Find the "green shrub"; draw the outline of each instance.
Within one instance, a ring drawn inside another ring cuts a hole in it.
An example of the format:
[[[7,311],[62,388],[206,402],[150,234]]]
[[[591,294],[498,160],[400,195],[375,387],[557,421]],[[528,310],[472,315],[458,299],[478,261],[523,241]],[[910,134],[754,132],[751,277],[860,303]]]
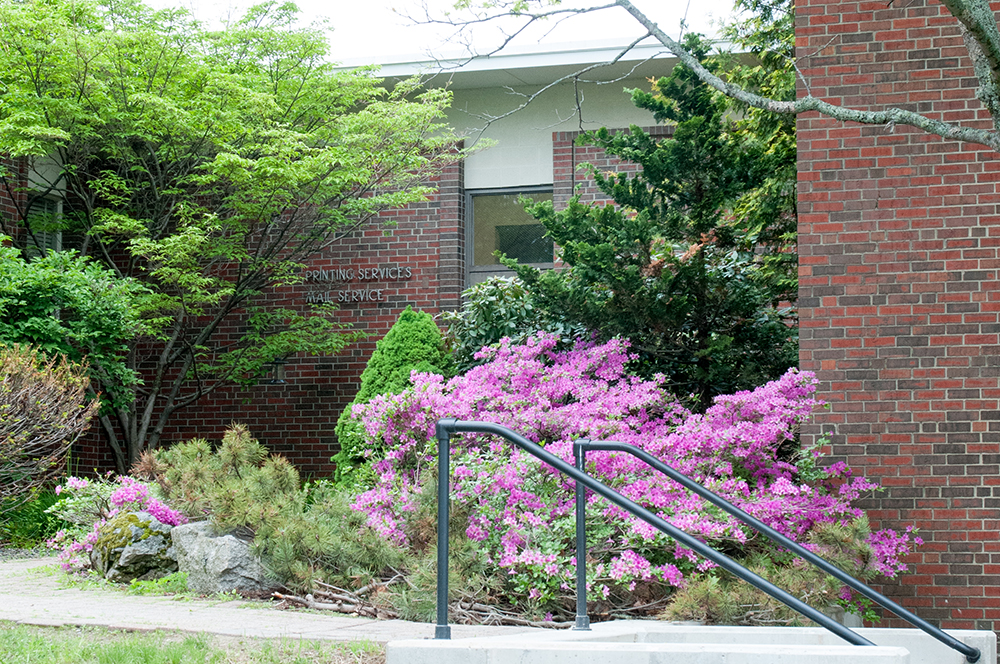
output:
[[[42,352],[31,347],[15,344],[0,348],[0,521],[5,513],[32,499],[38,490],[51,482],[63,472],[70,447],[88,427],[99,406],[99,401],[88,396],[90,385],[86,367],[73,364],[64,357],[47,358]]]
[[[45,540],[53,536],[64,524],[62,520],[51,514],[46,513],[46,510],[57,502],[58,498],[52,490],[40,490],[30,500],[19,505],[3,515],[3,521],[0,525],[0,541],[5,542],[17,547],[32,548],[43,544]]]
[[[320,482],[309,487],[303,511],[281,522],[273,521],[257,532],[254,545],[265,560],[269,571],[286,585],[307,590],[318,580],[344,587],[356,587],[368,584],[371,580],[384,577],[406,566],[406,553],[366,526],[364,514],[350,508],[350,496],[329,482]]]
[[[471,287],[463,292],[464,304],[460,310],[442,313],[441,318],[448,326],[448,337],[454,353],[454,360],[459,373],[463,372],[480,363],[473,356],[484,347],[496,344],[504,337],[510,338],[514,344],[521,344],[530,336],[539,330],[555,333],[566,339],[577,339],[587,334],[584,327],[549,317],[533,306],[531,296],[517,277],[492,277]]]
[[[381,394],[398,394],[410,386],[410,375],[412,371],[437,373],[447,375],[451,373],[451,361],[445,350],[440,331],[430,315],[407,307],[387,334],[379,341],[361,376],[361,384],[357,395],[340,416],[335,430],[341,450],[331,459],[336,465],[336,480],[342,484],[364,484],[370,451],[366,446],[360,424],[353,419],[352,406],[362,404]]]
[[[243,425],[235,425],[226,432],[218,451],[214,451],[206,440],[196,439],[145,455],[135,469],[135,473],[157,481],[171,504],[194,518],[208,517],[219,530],[253,537],[254,550],[273,577],[293,589],[310,590],[317,581],[350,585],[366,581],[402,564],[404,552],[364,526],[366,516],[349,508],[347,496],[340,493],[331,483],[321,482],[302,488],[297,470],[283,457],[270,454]]]
[[[811,621],[772,597],[728,573],[699,575],[671,596],[670,604],[659,617],[670,620],[695,620],[710,624],[733,625],[812,625]],[[806,603],[820,610],[839,604],[850,612],[861,613],[865,619],[878,619],[863,603],[849,603],[839,596],[844,583],[787,553],[771,551],[753,553],[740,561],[745,567]],[[867,518],[862,517],[849,524],[820,524],[808,537],[817,553],[856,578],[868,580],[875,576],[868,564],[871,549],[865,544],[870,534]]]
[[[155,478],[171,504],[187,515],[197,518],[207,515],[219,529],[226,532],[235,531],[251,534],[288,514],[303,511],[303,499],[297,470],[283,457],[269,454],[266,448],[253,438],[245,425],[233,425],[225,434],[218,450],[214,452],[206,440],[196,439],[145,455],[134,470],[139,474]]]

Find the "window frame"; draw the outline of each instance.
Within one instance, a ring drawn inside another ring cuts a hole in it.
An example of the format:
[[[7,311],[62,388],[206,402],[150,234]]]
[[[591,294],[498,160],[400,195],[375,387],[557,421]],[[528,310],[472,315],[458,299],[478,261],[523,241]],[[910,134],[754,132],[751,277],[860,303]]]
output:
[[[492,276],[512,276],[514,272],[502,265],[480,266],[475,266],[475,233],[474,198],[480,196],[491,196],[533,194],[554,194],[554,186],[550,184],[507,187],[471,189],[465,191],[465,202],[466,230],[465,234],[466,246],[465,256],[466,260],[466,288]],[[553,260],[548,262],[525,264],[540,269],[551,269],[555,267],[554,255]],[[479,278],[474,281],[475,276]]]
[[[24,239],[24,256],[32,258],[41,258],[52,252],[58,252],[63,250],[63,229],[53,231],[47,230],[37,230],[25,228]],[[47,195],[37,195],[30,198],[26,215],[26,222],[33,213],[32,208],[39,203],[46,206],[50,205],[54,206],[53,218],[61,221],[63,214],[63,197]],[[33,236],[42,244],[41,248],[33,240]]]

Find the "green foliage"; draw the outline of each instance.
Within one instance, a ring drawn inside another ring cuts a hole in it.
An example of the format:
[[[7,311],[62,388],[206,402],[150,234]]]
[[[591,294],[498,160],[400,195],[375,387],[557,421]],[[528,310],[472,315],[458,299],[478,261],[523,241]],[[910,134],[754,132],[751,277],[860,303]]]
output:
[[[71,446],[87,429],[100,403],[88,397],[89,381],[86,368],[72,363],[64,357],[46,358],[38,349],[15,344],[11,346],[0,346],[0,518],[7,511],[35,497],[37,491],[62,473]]]
[[[106,391],[101,395],[109,408],[127,407],[132,401],[134,389],[139,381],[137,373],[128,365],[129,345],[140,334],[150,330],[154,322],[141,320],[140,315],[152,293],[135,280],[117,277],[113,272],[74,252],[54,252],[29,262],[24,259],[16,248],[0,246],[0,344],[32,344],[50,357],[60,354],[77,363],[86,361],[94,385],[99,385]]]
[[[270,572],[288,586],[309,590],[317,580],[346,587],[358,587],[383,576],[388,572],[402,568],[407,561],[405,552],[387,541],[365,525],[365,515],[349,507],[351,496],[341,491],[330,483],[320,482],[309,488],[309,499],[301,513],[282,523],[280,531],[273,528],[259,530],[254,542],[257,549],[264,557]]]
[[[501,338],[508,337],[516,344],[521,344],[530,336],[540,330],[555,333],[566,339],[578,338],[587,332],[583,327],[552,318],[534,307],[531,296],[518,279],[510,277],[492,277],[471,287],[462,293],[464,303],[460,310],[443,312],[441,316],[448,326],[448,334],[458,372],[462,373],[480,363],[474,357],[483,347],[497,344]]]
[[[681,66],[654,84],[652,92],[633,91],[633,103],[675,129],[671,137],[657,140],[634,125],[629,132],[610,133],[606,128],[585,134],[581,140],[642,168],[637,174],[592,172],[598,186],[616,205],[584,205],[574,199],[558,214],[547,201],[528,208],[562,249],[562,259],[571,269],[545,272],[507,260],[531,293],[533,306],[553,318],[581,324],[604,338],[619,336],[630,339],[644,374],[664,373],[675,394],[692,394],[707,405],[711,396],[749,388],[776,377],[797,363],[797,337],[793,313],[778,306],[795,300],[794,138],[785,124],[763,136],[752,122],[733,119],[730,102],[700,82],[690,70]],[[689,35],[685,45],[712,70],[720,70],[723,62],[707,58],[707,48],[697,36]]]
[[[132,579],[126,589],[127,593],[133,595],[184,595],[188,593],[187,582],[188,572],[175,572],[156,579]]]
[[[366,473],[358,470],[365,467],[372,451],[366,447],[360,423],[353,419],[352,408],[355,404],[363,404],[380,394],[398,394],[410,386],[410,375],[412,371],[429,372],[447,375],[451,373],[451,360],[446,352],[440,331],[429,314],[413,310],[408,306],[383,338],[377,342],[373,353],[360,377],[361,384],[355,399],[345,409],[339,419],[335,430],[341,450],[331,459],[337,464],[336,477],[340,483],[364,482]]]
[[[196,517],[207,514],[222,532],[237,531],[252,534],[262,528],[266,529],[289,514],[303,511],[303,497],[300,489],[298,472],[285,458],[269,454],[266,448],[253,438],[245,425],[235,425],[227,430],[218,451],[213,452],[207,440],[195,439],[157,452],[151,457],[146,457],[136,470],[141,474],[154,476],[171,504],[185,514]]]
[[[135,472],[156,479],[171,504],[192,517],[207,516],[220,531],[252,536],[254,549],[268,570],[279,581],[295,589],[310,590],[317,581],[351,585],[378,575],[403,563],[403,551],[364,527],[365,515],[349,508],[348,499],[327,482],[302,488],[298,473],[284,458],[272,455],[241,425],[235,425],[226,432],[217,452],[204,440],[196,439],[145,455]]]
[[[59,519],[45,511],[59,500],[53,491],[43,490],[34,494],[32,498],[9,511],[0,508],[4,515],[0,519],[0,541],[19,548],[33,548],[41,545],[56,533],[62,523]]]
[[[733,219],[738,220],[744,248],[764,247],[758,258],[760,264],[755,277],[770,282],[772,288],[789,294],[788,301],[794,301],[797,288],[797,254],[792,250],[797,242],[796,194],[795,187],[797,176],[795,116],[787,114],[776,114],[740,104],[731,98],[726,98],[736,118],[730,128],[741,141],[753,143],[759,159],[756,163],[758,183],[754,189],[743,193],[733,206]],[[770,98],[785,101],[795,100],[794,41],[794,12],[791,0],[736,0],[734,8],[739,14],[736,21],[724,26],[723,32],[735,51],[752,54],[756,61],[750,64],[743,64],[738,56],[724,55],[717,57],[725,66],[728,80]]]
[[[325,304],[306,312],[268,307],[269,292],[301,280],[301,268],[339,234],[374,220],[381,211],[424,199],[431,190],[427,178],[458,158],[453,135],[438,123],[451,98],[446,90],[419,91],[417,81],[403,81],[388,92],[370,70],[340,71],[327,61],[327,35],[321,26],[298,27],[295,5],[268,1],[216,32],[179,10],[154,11],[137,0],[5,0],[0,6],[0,152],[33,167],[31,187],[0,166],[0,184],[29,201],[41,194],[64,197],[60,228],[83,238],[82,248],[118,275],[140,280],[153,293],[135,311],[138,318],[156,322],[148,331],[158,343],[132,343],[126,367],[131,373],[143,366],[147,383],[102,423],[122,473],[147,449],[154,449],[170,417],[220,385],[256,382],[276,357],[335,354],[358,335],[344,333]],[[14,216],[23,233],[16,233],[0,218],[0,232],[25,237],[44,255],[37,231],[51,230],[56,220],[44,219],[44,230],[26,205],[17,205]],[[117,396],[117,382],[134,374],[100,374],[101,391]],[[234,339],[232,328],[246,331]]]
[[[406,513],[405,529],[412,554],[408,562],[406,583],[389,587],[389,599],[401,619],[433,623],[436,609],[437,551],[437,473],[430,472],[417,493],[413,511]],[[449,600],[453,602],[457,599],[488,605],[502,604],[500,591],[506,580],[491,573],[483,552],[477,543],[465,534],[470,514],[457,502],[449,513]]]
[[[78,487],[69,492],[64,492],[60,499],[48,508],[45,512],[70,525],[72,533],[78,536],[77,539],[82,540],[85,535],[91,532],[94,524],[111,516],[113,509],[110,500],[112,494],[120,485],[112,480],[110,474],[90,480],[79,482]]]
[[[805,625],[811,622],[779,601],[728,573],[709,573],[698,577],[672,595],[669,605],[660,617],[671,620],[696,620],[711,624],[736,625]],[[839,596],[843,583],[789,554],[755,552],[740,561],[745,567],[808,604],[822,610],[839,604],[850,610],[855,610],[854,606],[847,606]],[[809,541],[815,552],[856,578],[869,579],[875,575],[867,565],[872,552],[865,542],[870,534],[867,519],[860,518],[849,524],[823,524],[810,532]],[[864,618],[871,619],[875,616],[866,611]]]

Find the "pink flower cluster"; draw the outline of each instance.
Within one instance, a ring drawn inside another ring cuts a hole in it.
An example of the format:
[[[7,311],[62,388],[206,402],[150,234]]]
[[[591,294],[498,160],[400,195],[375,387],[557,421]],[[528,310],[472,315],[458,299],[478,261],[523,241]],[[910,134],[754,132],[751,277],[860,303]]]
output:
[[[114,481],[117,485],[109,494],[101,490],[106,484],[106,480],[92,483],[85,478],[69,477],[64,484],[56,487],[55,494],[71,493],[72,497],[64,498],[67,502],[80,501],[86,504],[93,520],[89,528],[78,528],[71,531],[61,530],[45,544],[50,548],[59,549],[58,558],[63,569],[67,571],[81,570],[89,566],[89,555],[98,539],[100,527],[121,511],[145,511],[162,523],[173,526],[187,522],[187,517],[150,495],[150,486],[129,476],[120,476]]]
[[[406,544],[406,513],[413,508],[419,485],[428,478],[436,456],[435,422],[444,417],[493,422],[510,428],[571,463],[574,439],[614,440],[635,445],[711,489],[784,534],[800,542],[817,523],[850,521],[862,514],[851,502],[875,486],[840,463],[826,470],[820,482],[803,482],[794,463],[778,459],[778,446],[795,437],[798,426],[809,418],[815,405],[815,379],[810,373],[793,370],[756,390],[718,397],[704,414],[693,414],[678,404],[656,381],[627,374],[628,345],[618,339],[602,344],[578,344],[572,351],[556,352],[557,337],[541,333],[522,345],[502,344],[480,352],[488,362],[448,381],[434,374],[413,374],[413,387],[400,395],[383,395],[353,409],[354,417],[361,421],[371,446],[384,457],[373,465],[378,479],[375,488],[356,497],[354,508],[366,512],[369,524],[385,537]],[[498,437],[465,434],[452,439],[453,498],[470,513],[466,535],[481,543],[488,561],[507,573],[514,592],[545,600],[573,581],[575,575],[572,547],[573,483]],[[588,532],[591,554],[600,561],[587,570],[602,596],[608,583],[626,587],[652,579],[681,586],[686,575],[712,567],[653,528],[593,495],[588,500]],[[751,531],[626,453],[593,452],[587,458],[587,472],[686,531],[706,541],[746,542]],[[909,536],[883,531],[872,536],[880,572],[890,574],[905,568],[899,559],[913,546]]]

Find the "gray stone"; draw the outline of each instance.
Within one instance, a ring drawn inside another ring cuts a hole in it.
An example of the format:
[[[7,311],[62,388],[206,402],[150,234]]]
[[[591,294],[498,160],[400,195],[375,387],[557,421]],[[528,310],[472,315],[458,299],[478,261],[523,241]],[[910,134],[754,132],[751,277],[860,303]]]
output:
[[[188,573],[187,584],[189,589],[196,592],[210,594],[236,591],[244,595],[258,596],[269,593],[278,587],[277,583],[269,579],[259,560],[250,552],[250,543],[231,534],[217,534],[209,522],[202,521],[174,527],[171,533],[180,571]]]
[[[147,512],[125,512],[117,515],[100,527],[97,540],[90,555],[92,566],[105,578],[114,582],[127,583],[134,579],[144,580],[160,578],[178,570],[170,533],[173,526],[163,524]]]

